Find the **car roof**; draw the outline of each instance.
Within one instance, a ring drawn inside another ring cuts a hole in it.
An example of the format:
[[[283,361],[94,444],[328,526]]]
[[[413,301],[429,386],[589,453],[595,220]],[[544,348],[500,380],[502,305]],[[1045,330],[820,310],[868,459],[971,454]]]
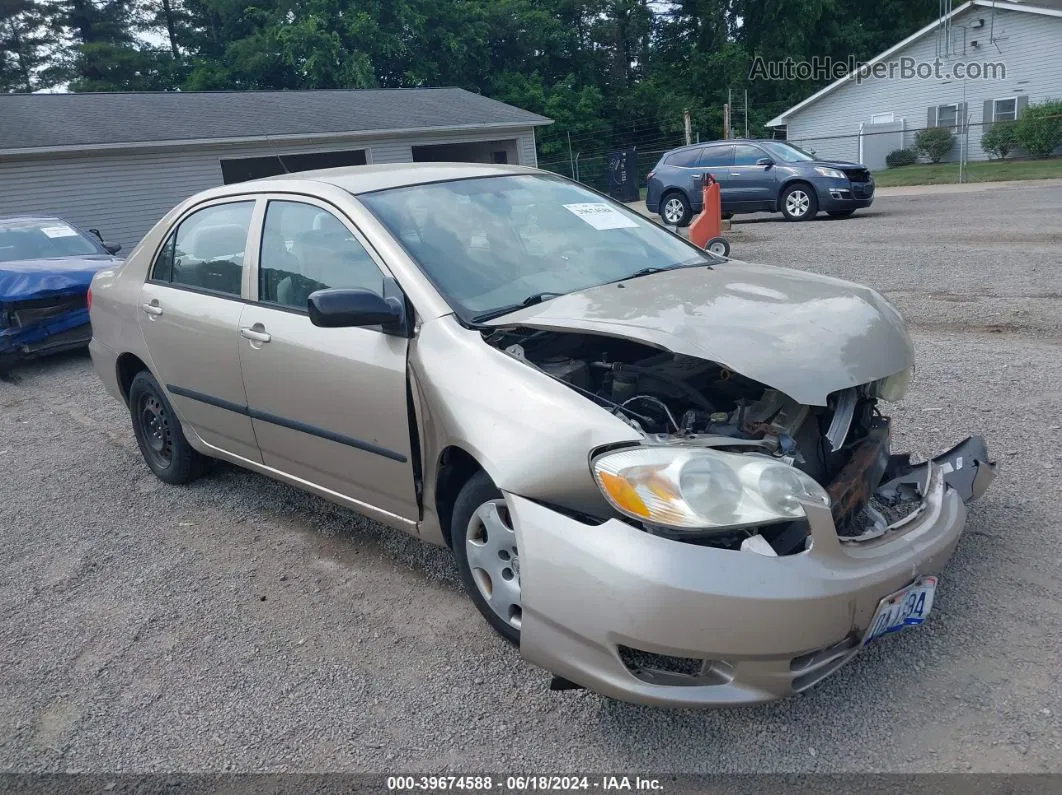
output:
[[[385,189],[470,178],[522,174],[550,174],[544,171],[524,166],[437,162],[439,163],[405,163],[352,166],[291,173],[235,184],[229,187],[246,192],[247,186],[262,182],[262,189],[267,190],[265,183],[279,181],[291,186],[291,183],[305,182],[328,183],[356,195]]]

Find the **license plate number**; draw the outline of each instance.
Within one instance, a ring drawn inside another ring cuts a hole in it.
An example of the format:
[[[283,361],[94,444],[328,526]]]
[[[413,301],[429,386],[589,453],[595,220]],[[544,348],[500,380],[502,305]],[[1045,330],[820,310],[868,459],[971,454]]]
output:
[[[907,587],[887,596],[881,600],[863,640],[863,646],[878,638],[905,628],[922,624],[928,616],[932,607],[937,581],[935,576],[921,578]]]

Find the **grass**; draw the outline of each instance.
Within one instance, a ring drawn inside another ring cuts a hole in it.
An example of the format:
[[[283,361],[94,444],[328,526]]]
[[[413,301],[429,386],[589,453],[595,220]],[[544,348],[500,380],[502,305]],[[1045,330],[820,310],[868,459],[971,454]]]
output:
[[[1017,180],[1032,180],[1052,178],[1062,178],[1062,157],[1034,160],[1026,159],[1012,159],[968,163],[968,182],[987,182]],[[956,162],[933,164],[918,164],[893,168],[875,172],[874,177],[878,187],[887,187],[934,184],[958,184],[959,166]]]

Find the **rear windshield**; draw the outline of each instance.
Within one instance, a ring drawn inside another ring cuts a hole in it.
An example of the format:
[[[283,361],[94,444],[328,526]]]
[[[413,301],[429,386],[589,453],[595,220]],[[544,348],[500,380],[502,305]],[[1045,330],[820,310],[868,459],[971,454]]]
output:
[[[0,224],[0,262],[9,262],[21,260],[45,259],[95,255],[105,253],[102,248],[78,230],[62,221],[47,220]]]

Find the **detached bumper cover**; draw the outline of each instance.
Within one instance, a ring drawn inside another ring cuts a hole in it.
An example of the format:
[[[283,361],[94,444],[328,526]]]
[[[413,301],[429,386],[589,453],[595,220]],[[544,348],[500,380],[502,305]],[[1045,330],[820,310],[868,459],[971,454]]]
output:
[[[919,483],[918,508],[874,540],[855,543],[838,538],[829,508],[807,506],[813,546],[801,554],[779,557],[686,544],[654,536],[615,519],[596,526],[584,524],[520,496],[507,495],[521,553],[522,626],[521,653],[528,660],[564,678],[614,698],[642,703],[683,707],[756,703],[790,695],[820,681],[855,656],[880,600],[921,576],[939,572],[952,554],[964,527],[966,511],[961,494],[947,483],[946,462],[925,464],[925,480]],[[631,663],[630,649],[643,657],[657,655],[691,666],[679,677],[640,669]],[[985,458],[973,477],[982,492],[994,474]],[[910,477],[919,466],[898,477]]]

